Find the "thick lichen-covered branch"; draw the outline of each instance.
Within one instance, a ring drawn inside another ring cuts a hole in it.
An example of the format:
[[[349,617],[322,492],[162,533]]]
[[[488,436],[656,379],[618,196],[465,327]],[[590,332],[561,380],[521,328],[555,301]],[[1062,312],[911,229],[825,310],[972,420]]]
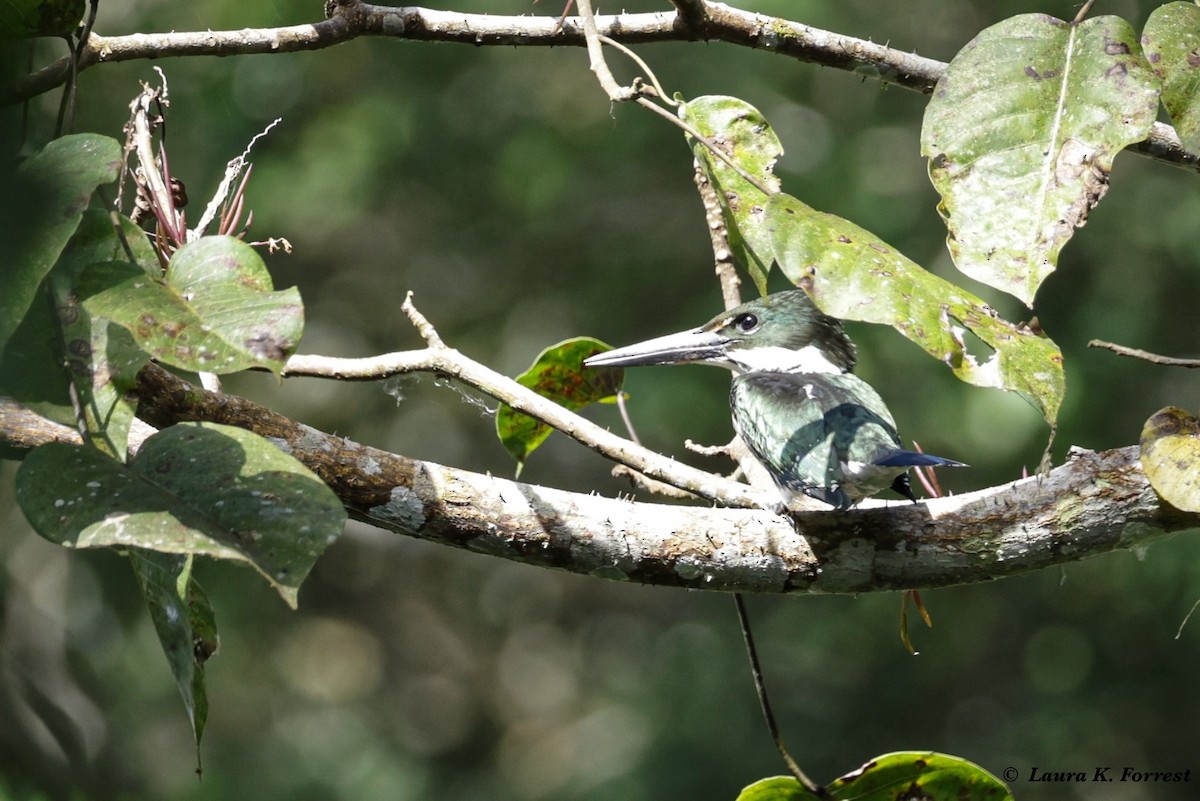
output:
[[[1200,527],[1200,515],[1183,513],[1161,502],[1144,478],[1134,446],[1100,453],[1079,450],[1042,480],[1032,478],[963,495],[915,504],[893,502],[847,512],[819,511],[782,516],[766,510],[642,503],[539,487],[402,457],[315,430],[241,398],[205,391],[151,365],[139,377],[139,415],[159,428],[189,419],[241,426],[267,437],[315,471],[335,492],[354,516],[383,529],[507,559],[609,579],[711,590],[771,593],[805,592],[846,593],[932,587],[992,580],[1143,544],[1160,535]],[[78,439],[70,429],[46,427],[36,415],[11,402],[0,400],[0,442],[10,454],[52,439]]]

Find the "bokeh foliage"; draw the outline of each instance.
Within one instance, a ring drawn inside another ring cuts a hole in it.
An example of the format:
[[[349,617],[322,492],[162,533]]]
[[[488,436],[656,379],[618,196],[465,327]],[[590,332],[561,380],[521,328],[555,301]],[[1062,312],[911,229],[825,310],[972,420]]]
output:
[[[558,575],[405,540],[356,525],[317,565],[294,614],[247,570],[202,563],[195,566],[222,623],[222,653],[207,664],[209,711],[203,782],[195,781],[192,734],[125,561],[106,553],[65,553],[30,534],[14,504],[10,464],[1,465],[0,604],[0,794],[12,797],[598,799],[733,798],[746,783],[780,771],[757,711],[728,599]],[[254,234],[289,237],[297,253],[264,256],[277,286],[298,286],[307,306],[303,351],[355,356],[420,345],[398,309],[408,289],[448,342],[505,373],[519,374],[546,345],[581,333],[624,343],[697,324],[721,306],[686,144],[675,129],[635,108],[612,108],[595,85],[582,52],[359,41],[319,53],[160,62],[170,78],[172,167],[196,198],[211,195],[225,163],[276,116],[285,122],[254,150]],[[1114,765],[1195,767],[1200,700],[1194,683],[1200,628],[1175,629],[1199,592],[1196,543],[1182,536],[1134,556],[1116,555],[1043,574],[926,594],[936,628],[913,632],[920,657],[908,657],[894,632],[899,597],[751,599],[770,685],[790,744],[818,781],[842,774],[868,754],[924,748],[961,755],[990,769]],[[1194,176],[1127,155],[1117,161],[1112,188],[1037,295],[1039,321],[1062,349],[1069,381],[1056,448],[1133,445],[1150,413],[1168,404],[1194,409],[1200,378],[1086,349],[1093,337],[1179,355],[1195,355],[1194,299],[1200,295],[1200,186]],[[956,281],[918,141],[926,98],[849,75],[727,45],[676,44],[639,47],[670,92],[737,95],[764,111],[787,150],[776,171],[805,203],[855,221],[943,277]],[[889,329],[858,325],[862,374],[880,388],[904,430],[930,451],[968,457],[974,468],[942,479],[958,491],[1004,481],[1037,464],[1045,435],[1040,415],[1015,397],[964,387]],[[385,449],[501,475],[512,470],[489,417],[433,381],[409,382],[401,402],[373,387],[261,376],[231,380],[229,387],[315,425]],[[1019,12],[1072,16],[1074,3],[829,3],[765,0],[743,6],[947,60],[980,29]],[[730,433],[722,374],[685,368],[629,374],[632,414],[646,443],[692,461],[681,441],[723,442]],[[319,2],[102,4],[98,33],[289,24],[318,16]],[[78,129],[118,136],[138,81],[153,77],[147,62],[98,66],[81,75]],[[522,479],[581,490],[622,491],[606,463],[563,438],[551,438],[527,463]],[[1018,799],[1094,798],[1097,786],[1017,783]],[[1122,798],[1190,798],[1195,785],[1125,785]],[[58,98],[33,102],[31,140],[44,141]],[[1157,3],[1125,1],[1103,6],[1140,27]],[[1018,304],[967,280],[966,287],[1018,320]],[[497,13],[529,13],[530,7],[469,0],[452,7]],[[39,59],[62,56],[61,41],[36,44]],[[20,198],[3,198],[6,220],[20,219]],[[588,412],[617,426],[615,410]],[[3,111],[8,137],[17,111]],[[628,11],[663,8],[643,0]]]

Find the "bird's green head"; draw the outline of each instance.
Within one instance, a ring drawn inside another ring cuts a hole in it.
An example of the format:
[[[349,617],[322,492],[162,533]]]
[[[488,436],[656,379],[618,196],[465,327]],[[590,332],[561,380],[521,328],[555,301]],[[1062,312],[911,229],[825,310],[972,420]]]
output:
[[[723,366],[739,374],[755,372],[797,372],[842,373],[851,371],[855,362],[855,348],[838,320],[819,311],[802,290],[791,290],[770,295],[721,313],[699,328],[650,340],[590,357],[585,363],[589,366],[626,366],[685,363],[692,362]]]

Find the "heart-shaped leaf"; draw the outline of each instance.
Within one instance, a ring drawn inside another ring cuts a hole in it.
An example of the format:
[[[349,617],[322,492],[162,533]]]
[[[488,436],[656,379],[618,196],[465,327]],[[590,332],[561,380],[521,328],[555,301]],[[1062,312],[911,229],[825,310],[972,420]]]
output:
[[[125,261],[91,265],[80,278],[79,293],[88,308],[128,329],[139,346],[156,359],[186,370],[227,373],[261,366],[278,373],[299,342],[303,326],[303,308],[296,288],[273,292],[271,279],[260,257],[250,246],[233,237],[215,236],[201,238],[180,248],[172,257],[165,281],[147,276],[143,270]]]
[[[593,403],[614,403],[624,377],[624,368],[584,368],[583,360],[595,354],[611,350],[611,346],[593,338],[579,337],[566,340],[542,351],[529,369],[516,378],[517,382],[573,411]],[[502,404],[497,411],[496,420],[497,434],[504,446],[517,462],[518,476],[526,459],[554,431],[551,427]]]
[[[262,437],[237,428],[207,423],[186,423],[166,429],[145,440],[136,456],[124,465],[91,448],[51,442],[28,453],[16,475],[17,498],[32,527],[43,537],[69,547],[136,547],[166,553],[203,555],[246,562],[255,567],[291,606],[295,606],[298,588],[323,550],[340,535],[346,514],[336,495],[307,468]]]
[[[927,106],[922,134],[922,153],[930,159],[930,176],[942,199],[939,209],[949,229],[948,245],[957,267],[969,276],[1018,297],[1030,306],[1041,282],[1054,270],[1060,250],[1106,192],[1113,159],[1123,147],[1146,138],[1158,107],[1158,82],[1144,58],[1136,35],[1127,22],[1114,16],[1095,17],[1074,25],[1045,15],[1027,14],[1010,18],[981,32],[951,62]]]
[[[1140,458],[1147,477],[1155,491],[1172,506],[1185,511],[1200,512],[1200,419],[1177,407],[1165,407],[1146,420],[1140,439]]]

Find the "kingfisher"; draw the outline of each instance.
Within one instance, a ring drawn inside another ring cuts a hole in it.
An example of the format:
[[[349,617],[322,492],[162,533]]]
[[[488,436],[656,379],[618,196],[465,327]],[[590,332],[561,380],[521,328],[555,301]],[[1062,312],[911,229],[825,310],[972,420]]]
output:
[[[857,351],[838,320],[819,311],[802,289],[774,293],[719,314],[699,328],[656,338],[589,357],[583,364],[590,367],[698,363],[725,367],[733,372],[730,402],[734,430],[776,483],[786,509],[801,494],[845,510],[888,487],[915,502],[907,470],[913,466],[960,467],[964,463],[903,448],[892,415],[876,390],[852,373]]]

